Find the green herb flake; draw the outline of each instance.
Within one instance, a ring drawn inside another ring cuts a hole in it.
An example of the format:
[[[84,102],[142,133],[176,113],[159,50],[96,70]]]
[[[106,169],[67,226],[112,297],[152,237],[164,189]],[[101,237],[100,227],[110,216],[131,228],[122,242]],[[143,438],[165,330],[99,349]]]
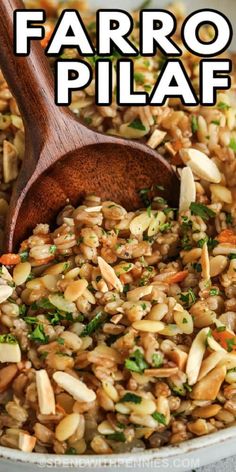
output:
[[[183,324],[187,324],[188,322],[186,318],[183,318],[182,321]]]
[[[19,255],[21,259],[21,262],[23,262],[27,261],[29,256],[29,252],[26,250],[21,252],[20,251]]]
[[[155,420],[159,423],[165,425],[166,425],[166,418],[164,414],[158,412],[154,412],[152,415],[152,416],[154,419]]]
[[[152,361],[153,367],[158,368],[162,366],[163,364],[163,358],[162,354],[158,353],[153,353],[152,357]]]
[[[110,434],[106,436],[107,439],[119,442],[124,442],[122,443],[126,442],[126,438],[123,432],[119,432],[117,431],[114,433]]]
[[[142,353],[139,349],[135,349],[137,350],[133,353],[131,355],[128,359],[125,360],[125,368],[131,371],[139,373],[143,373],[143,372],[148,366],[147,362],[146,362]]]
[[[194,262],[196,263],[192,263],[192,266],[195,271],[199,273],[203,272],[202,271],[202,267],[201,263],[200,263]]]
[[[152,210],[151,206],[148,206],[147,209],[147,213],[149,217],[150,219],[152,214],[151,212]]]
[[[212,297],[213,296],[219,295],[219,289],[217,288],[213,288],[211,289],[210,289],[209,293]]]
[[[192,214],[198,216],[200,216],[203,220],[207,221],[211,218],[215,217],[216,215],[216,213],[212,210],[206,206],[200,203],[198,203],[192,202],[190,205],[190,209]]]
[[[211,123],[216,125],[219,126],[220,126],[220,120],[212,120]]]
[[[140,404],[142,401],[142,397],[139,396],[133,393],[129,392],[127,392],[121,399],[120,401],[124,403],[127,402],[127,403],[129,402],[137,404]]]
[[[185,307],[190,307],[195,303],[196,299],[196,298],[195,294],[191,288],[186,292],[184,292],[179,295],[180,299],[183,303]]]
[[[37,342],[41,344],[45,344],[48,343],[49,339],[49,338],[46,334],[45,336],[44,328],[42,324],[38,324],[31,334],[30,333],[29,338],[33,341]]]
[[[232,149],[236,154],[236,139],[232,138],[230,140],[229,148]]]
[[[222,332],[226,331],[226,327],[224,326],[218,326],[216,329],[217,332]]]
[[[194,134],[199,128],[198,121],[198,117],[197,119],[196,115],[193,115],[191,119],[191,123],[192,133]]]
[[[27,308],[26,309],[26,305],[22,304],[23,305],[19,305],[19,314],[20,316],[24,316],[26,312]]]
[[[71,448],[66,449],[65,454],[68,455],[76,455],[77,453],[75,448],[73,447],[69,447]]]
[[[139,118],[137,118],[133,120],[128,126],[130,128],[142,131],[146,131],[146,127],[143,124]]]
[[[126,294],[130,289],[130,285],[129,284],[125,284],[123,287],[123,293]]]
[[[145,80],[145,78],[144,74],[143,74],[139,72],[135,72],[134,74],[134,78],[136,82],[140,84],[144,84]]]
[[[57,246],[55,245],[51,245],[49,249],[50,254],[55,254],[56,250],[57,250]]]
[[[227,346],[227,350],[228,352],[232,352],[234,346],[236,346],[236,336],[228,339],[226,339]]]
[[[231,260],[236,259],[236,253],[230,253],[228,256],[229,259]]]
[[[226,103],[221,101],[221,103],[220,101],[217,105],[217,108],[221,110],[229,110],[231,107]]]
[[[62,338],[57,338],[57,340],[56,340],[59,345],[64,345],[65,344],[65,340]]]
[[[16,339],[12,334],[4,334],[0,335],[0,344],[12,344],[10,345],[14,344],[18,344],[18,343]]]
[[[105,314],[102,312],[98,312],[94,317],[87,325],[84,329],[81,334],[81,337],[89,336],[101,327],[105,320]]]

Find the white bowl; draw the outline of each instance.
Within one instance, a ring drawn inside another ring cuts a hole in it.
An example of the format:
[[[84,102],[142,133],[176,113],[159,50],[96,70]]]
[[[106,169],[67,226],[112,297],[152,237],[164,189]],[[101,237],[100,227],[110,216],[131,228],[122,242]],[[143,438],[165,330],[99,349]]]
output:
[[[120,454],[97,456],[86,455],[80,456],[70,456],[32,453],[30,454],[7,448],[0,447],[0,472],[7,472],[26,471],[37,472],[41,469],[52,469],[58,472],[67,469],[83,469],[87,472],[101,472],[108,469],[113,470],[118,469],[133,472],[144,472],[147,468],[150,472],[155,470],[173,472],[177,470],[179,472],[189,471],[209,464],[231,456],[236,453],[236,425],[209,435],[187,441],[176,446],[172,446],[164,447],[158,450],[150,450],[143,452],[135,452],[127,454]],[[188,11],[204,8],[212,8],[217,9],[225,13],[231,21],[233,25],[236,24],[236,15],[235,0],[208,0],[206,5],[206,0],[198,0],[196,3],[192,0],[184,0]],[[126,0],[125,3],[121,0],[109,0],[109,6],[106,0],[90,0],[91,7],[94,9],[103,8],[111,8],[130,9],[141,6],[142,0]],[[163,8],[170,2],[166,0],[153,0],[152,6],[158,8]],[[231,47],[232,50],[236,50],[236,37],[234,37]]]

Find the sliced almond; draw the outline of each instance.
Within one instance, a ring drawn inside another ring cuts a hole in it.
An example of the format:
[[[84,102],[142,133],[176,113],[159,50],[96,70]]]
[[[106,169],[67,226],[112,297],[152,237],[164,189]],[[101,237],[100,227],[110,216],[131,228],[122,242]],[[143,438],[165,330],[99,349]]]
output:
[[[11,364],[7,366],[0,369],[0,393],[4,392],[8,387],[11,383],[18,372],[18,368],[16,364]]]
[[[88,282],[84,279],[80,279],[80,280],[73,281],[69,283],[65,290],[64,295],[65,299],[71,302],[73,302],[77,300],[80,296],[82,296],[87,286],[88,286]]]
[[[218,352],[219,351],[224,352],[222,353],[227,354],[227,351],[215,340],[213,336],[209,336],[207,339],[207,343],[210,348],[214,351]]]
[[[206,343],[207,335],[209,331],[209,328],[202,328],[199,332],[194,339],[189,352],[186,369],[186,373],[188,377],[188,381],[189,385],[193,385],[196,383],[199,373],[201,366],[202,361],[206,348]]]
[[[232,203],[232,194],[230,190],[226,187],[218,184],[212,184],[211,183],[210,188],[212,195],[212,200],[216,202],[221,202],[229,204]]]
[[[144,372],[145,375],[150,376],[163,378],[167,378],[177,374],[179,369],[177,368],[179,367],[174,367],[170,368],[160,368],[146,369]]]
[[[167,353],[166,354],[167,358],[168,358],[178,366],[181,371],[184,371],[185,369],[188,356],[187,353],[177,348],[173,348]]]
[[[200,151],[196,149],[192,148],[186,149],[185,148],[178,151],[184,163],[191,168],[193,172],[196,176],[205,180],[209,182],[215,183],[219,183],[221,180],[221,174],[218,168],[214,162],[207,155]]]
[[[166,219],[166,215],[161,211],[158,212],[152,216],[148,229],[148,235],[149,237],[153,236],[158,233],[159,229],[161,224],[165,223]]]
[[[153,287],[152,285],[147,285],[149,286],[138,287],[128,292],[127,293],[127,299],[130,301],[137,301],[146,296],[151,294]]]
[[[98,263],[101,273],[102,276],[106,282],[111,284],[117,291],[122,292],[123,290],[123,286],[116,274],[114,270],[102,257],[98,257]]]
[[[8,285],[0,285],[0,303],[2,303],[8,299],[13,293],[13,288]]]
[[[57,308],[60,310],[70,313],[72,313],[76,311],[76,307],[74,303],[67,300],[62,296],[58,294],[50,294],[48,297],[49,301]]]
[[[224,356],[221,361],[220,359],[219,365],[226,365],[227,369],[228,370],[236,368],[236,353],[228,353],[224,355]],[[218,352],[219,354],[219,351]]]
[[[208,247],[207,242],[206,244],[205,242],[202,248],[201,258],[202,272],[202,277],[207,283],[210,279],[210,265]]]
[[[190,395],[192,399],[197,400],[215,400],[219,392],[222,383],[223,383],[227,371],[226,366],[218,366],[214,368],[214,369],[198,382],[194,386],[192,391]]]
[[[21,432],[20,431],[19,438],[19,449],[24,452],[32,452],[35,446],[36,442],[36,437],[31,436],[28,434]]]
[[[86,384],[72,376],[71,375],[64,372],[58,371],[53,374],[53,378],[56,383],[67,392],[76,400],[83,402],[91,402],[95,400],[96,396],[95,392],[87,387]]]
[[[190,167],[184,167],[181,173],[180,198],[179,203],[179,212],[181,212],[185,211],[189,209],[191,203],[196,201],[196,188],[192,171]]]
[[[17,264],[14,268],[13,273],[13,279],[16,285],[18,286],[24,284],[28,278],[31,272],[31,265],[28,261]]]
[[[221,255],[217,255],[217,256],[211,258],[210,261],[210,275],[211,277],[215,277],[224,271],[227,266],[229,262],[229,261],[225,256]]]
[[[0,363],[7,363],[5,362],[12,363],[17,363],[21,361],[21,350],[18,343],[13,344],[5,343],[0,343]]]
[[[46,415],[55,414],[55,399],[53,390],[47,371],[42,369],[43,370],[36,371],[36,382],[38,398],[40,413]]]
[[[153,333],[157,333],[161,331],[165,328],[165,324],[163,322],[159,321],[155,321],[147,319],[148,320],[141,320],[133,322],[132,326],[135,330],[145,332]]]
[[[102,206],[100,205],[101,206],[89,207],[85,208],[85,210],[87,213],[100,212],[102,210]]]
[[[155,149],[164,139],[167,133],[163,131],[156,129],[156,131],[155,129],[147,142],[147,145],[153,149]]]
[[[225,353],[222,351],[217,351],[212,353],[207,357],[207,358],[203,360],[199,374],[198,378],[198,382],[200,380],[219,364],[224,358],[225,360]],[[235,357],[235,366],[236,364],[236,355]]]
[[[213,417],[217,414],[219,413],[219,412],[222,408],[222,406],[217,404],[213,404],[211,405],[204,406],[202,407],[198,407],[193,410],[192,415],[194,417],[209,418]]]
[[[148,228],[151,221],[151,214],[150,216],[146,210],[145,212],[144,212],[137,216],[131,221],[130,226],[130,230],[133,235],[138,236],[143,234],[147,229]]]

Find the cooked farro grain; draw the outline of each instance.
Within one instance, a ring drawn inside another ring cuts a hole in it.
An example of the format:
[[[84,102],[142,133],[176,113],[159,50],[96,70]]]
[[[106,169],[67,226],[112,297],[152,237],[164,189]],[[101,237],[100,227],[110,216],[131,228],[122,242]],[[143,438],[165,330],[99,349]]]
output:
[[[71,109],[83,122],[100,131],[141,140],[164,156],[170,163],[178,168],[181,176],[181,193],[179,209],[173,209],[159,196],[160,182],[153,189],[140,189],[140,210],[134,213],[111,201],[102,202],[99,196],[87,195],[82,205],[75,208],[69,204],[58,215],[57,226],[52,232],[47,224],[39,224],[28,239],[23,242],[18,254],[1,256],[0,296],[0,445],[27,451],[70,454],[126,452],[177,443],[193,437],[213,432],[235,422],[236,406],[236,201],[236,106],[233,81],[232,90],[219,93],[215,107],[185,107],[176,99],[168,100],[164,107],[119,107],[114,99],[111,107],[96,107],[94,80],[86,90],[74,92]],[[2,241],[12,184],[18,173],[24,153],[24,129],[17,105],[0,72],[0,246]],[[160,54],[150,58],[138,57],[134,59],[136,89],[150,91],[165,59]],[[60,12],[69,4],[58,0],[24,0],[29,8],[45,8],[50,16],[47,26],[47,38],[42,41],[44,47]],[[88,10],[85,0],[73,0],[73,8],[79,8],[94,40],[96,35],[95,15]],[[194,86],[198,90],[199,59],[184,51],[183,61]],[[184,8],[178,3],[169,8],[177,15],[179,26],[184,18]],[[78,59],[77,50],[65,49],[63,57]],[[210,28],[204,28],[203,37],[209,41]],[[138,41],[138,28],[134,28],[133,39]],[[111,58],[114,68],[118,57],[115,53]],[[138,23],[138,12],[133,12],[134,21]],[[93,70],[96,62],[88,58]],[[175,39],[180,42],[178,26]]]

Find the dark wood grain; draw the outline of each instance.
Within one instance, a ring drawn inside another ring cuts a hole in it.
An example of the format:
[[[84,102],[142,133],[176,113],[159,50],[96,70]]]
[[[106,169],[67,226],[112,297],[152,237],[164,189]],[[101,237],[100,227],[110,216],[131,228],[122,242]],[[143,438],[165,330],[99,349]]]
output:
[[[91,130],[81,124],[67,108],[56,106],[54,102],[54,82],[49,65],[39,41],[32,41],[30,55],[26,57],[16,57],[13,53],[13,10],[24,7],[20,0],[0,0],[0,66],[17,101],[24,121],[26,136],[25,158],[12,196],[6,235],[6,251],[16,250],[19,244],[38,222],[52,222],[56,214],[69,200],[76,205],[86,193],[95,193],[104,198],[109,198],[122,204],[129,209],[137,208],[140,204],[137,192],[141,187],[148,187],[155,183],[161,184],[165,188],[164,195],[172,204],[176,205],[179,197],[179,181],[168,162],[156,152],[144,145],[139,143],[101,134]]]

